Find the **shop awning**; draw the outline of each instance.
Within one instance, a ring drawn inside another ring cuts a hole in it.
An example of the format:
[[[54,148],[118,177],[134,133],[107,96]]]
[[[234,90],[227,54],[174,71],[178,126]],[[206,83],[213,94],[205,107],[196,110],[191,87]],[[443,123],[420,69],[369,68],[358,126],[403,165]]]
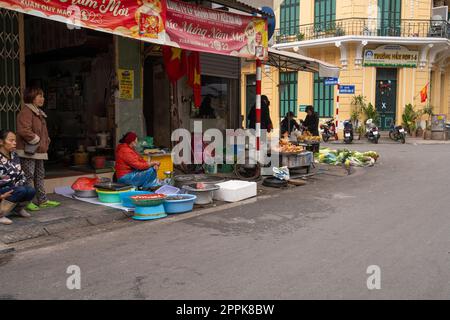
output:
[[[235,0],[208,0],[209,2],[221,5],[237,10],[251,14],[252,14],[256,13],[266,17],[270,16],[267,12],[261,11],[261,10],[251,6],[251,5]]]
[[[338,67],[320,60],[315,59],[291,52],[278,50],[273,48],[269,48],[269,57],[268,61],[264,61],[263,64],[272,66],[284,70],[295,71],[318,72],[320,77],[326,77],[339,78],[340,68]]]

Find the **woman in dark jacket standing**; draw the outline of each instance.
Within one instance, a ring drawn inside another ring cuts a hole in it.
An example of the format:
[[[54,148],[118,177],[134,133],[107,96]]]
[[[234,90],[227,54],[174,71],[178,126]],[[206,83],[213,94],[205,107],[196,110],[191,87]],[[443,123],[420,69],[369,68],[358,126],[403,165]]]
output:
[[[261,129],[266,129],[268,133],[269,131],[270,133],[273,128],[273,126],[272,121],[270,117],[270,102],[267,96],[262,94],[261,99]],[[251,129],[255,129],[256,127],[256,105],[254,105],[251,109],[247,117],[249,123],[248,128]]]
[[[314,107],[312,105],[308,105],[306,109],[307,115],[305,119],[303,122],[303,126],[314,136],[319,136],[319,118],[318,114],[314,111]]]
[[[27,88],[24,93],[24,105],[17,118],[17,153],[21,159],[22,169],[24,170],[28,185],[34,184],[36,191],[36,205],[32,201],[26,208],[31,211],[36,211],[42,208],[57,207],[60,203],[53,201],[49,201],[45,192],[44,181],[45,176],[44,161],[48,159],[48,150],[50,142],[46,121],[47,115],[41,110],[45,101],[42,89],[36,88]]]

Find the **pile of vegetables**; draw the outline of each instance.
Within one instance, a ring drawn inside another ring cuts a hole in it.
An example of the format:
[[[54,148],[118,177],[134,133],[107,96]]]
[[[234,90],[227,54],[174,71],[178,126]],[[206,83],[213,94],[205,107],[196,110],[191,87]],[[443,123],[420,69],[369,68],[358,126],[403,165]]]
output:
[[[352,166],[361,167],[373,166],[379,157],[378,153],[371,151],[365,152],[363,153],[355,151],[351,151],[346,149],[331,150],[328,148],[321,148],[319,153],[315,155],[316,161],[327,164],[336,165],[344,165],[348,167]]]

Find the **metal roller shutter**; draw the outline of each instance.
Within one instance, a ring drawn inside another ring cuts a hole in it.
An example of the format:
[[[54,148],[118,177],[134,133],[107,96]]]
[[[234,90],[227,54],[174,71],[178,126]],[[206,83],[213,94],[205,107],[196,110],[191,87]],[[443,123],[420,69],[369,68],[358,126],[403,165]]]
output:
[[[240,58],[221,55],[210,54],[206,53],[200,53],[201,73],[202,75],[206,75],[227,78],[235,79],[239,79],[240,75]]]

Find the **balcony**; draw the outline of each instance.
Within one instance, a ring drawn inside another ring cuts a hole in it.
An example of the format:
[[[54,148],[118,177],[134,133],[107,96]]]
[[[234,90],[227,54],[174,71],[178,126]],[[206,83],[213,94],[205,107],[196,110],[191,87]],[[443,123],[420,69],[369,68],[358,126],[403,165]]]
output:
[[[288,28],[281,33],[280,29],[275,30],[275,44],[329,38],[346,36],[389,37],[422,38],[432,37],[435,38],[445,38],[450,39],[450,25],[447,21],[437,20],[406,20],[396,21],[392,23],[388,21],[381,21],[376,19],[360,18],[353,18],[349,19],[344,19],[323,23],[315,23],[306,25],[294,26]]]

